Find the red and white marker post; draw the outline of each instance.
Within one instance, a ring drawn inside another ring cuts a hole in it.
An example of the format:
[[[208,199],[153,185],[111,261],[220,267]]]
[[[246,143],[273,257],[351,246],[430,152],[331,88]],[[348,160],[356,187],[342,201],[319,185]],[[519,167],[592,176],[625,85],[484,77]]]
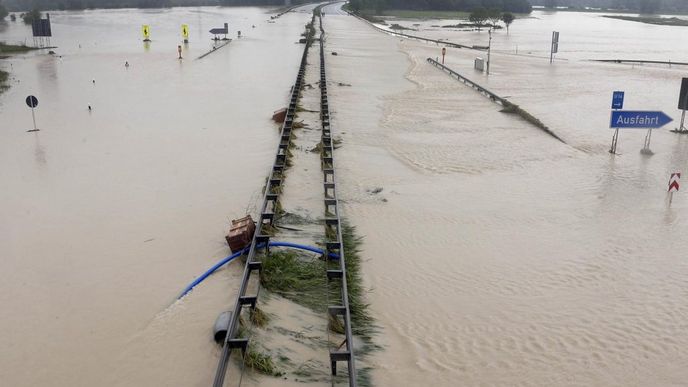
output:
[[[670,177],[668,188],[668,192],[670,196],[670,199],[669,204],[671,204],[673,198],[673,194],[674,192],[678,192],[680,188],[680,181],[681,173],[677,172],[678,173],[672,173]]]

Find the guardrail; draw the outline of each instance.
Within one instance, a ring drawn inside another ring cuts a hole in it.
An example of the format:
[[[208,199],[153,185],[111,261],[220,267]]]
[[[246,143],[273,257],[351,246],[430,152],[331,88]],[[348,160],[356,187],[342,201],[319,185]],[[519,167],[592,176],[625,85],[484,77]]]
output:
[[[555,133],[539,119],[523,109],[519,106],[513,103],[480,85],[474,82],[431,58],[426,58],[429,63],[446,72],[451,76],[455,77],[464,84],[473,88],[494,102],[503,106],[504,108],[502,112],[518,115],[525,120],[561,142],[566,143],[564,140]]]
[[[339,304],[328,306],[328,312],[331,318],[342,318],[343,322],[345,341],[335,350],[330,349],[331,372],[333,376],[337,374],[337,362],[346,362],[348,369],[348,379],[350,387],[355,387],[357,383],[354,351],[352,333],[346,270],[346,258],[343,244],[342,227],[338,203],[333,152],[334,148],[332,140],[327,87],[324,41],[325,32],[322,21],[322,14],[320,14],[320,77],[322,136],[322,154],[321,158],[323,175],[326,239],[325,245],[328,268],[326,272],[328,283],[339,281],[339,290],[340,300]],[[337,254],[340,258],[336,260],[330,259],[332,253]]]
[[[465,77],[453,70],[447,67],[442,64],[431,58],[427,58],[427,62],[437,67],[446,72],[450,75],[456,77],[460,81],[465,84],[473,88],[482,94],[489,98],[495,102],[505,105],[505,99],[485,88]]]
[[[249,338],[243,337],[237,337],[240,317],[245,306],[255,310],[260,290],[260,280],[255,295],[247,295],[248,284],[251,277],[254,273],[259,273],[262,267],[261,261],[255,258],[260,244],[267,252],[270,236],[263,232],[266,225],[272,226],[279,206],[278,202],[284,177],[283,174],[287,166],[287,155],[292,137],[292,131],[298,98],[303,87],[308,51],[313,39],[309,38],[304,49],[297,77],[292,89],[290,100],[285,119],[281,128],[280,141],[272,168],[266,185],[259,219],[257,223],[255,233],[250,245],[243,273],[240,287],[229,323],[213,385],[215,387],[222,387],[227,373],[227,365],[234,349],[241,349],[243,357],[249,347]]]
[[[670,66],[675,65],[688,66],[688,63],[684,62],[661,61],[649,60],[636,60],[614,59],[593,59],[590,61],[609,63],[626,63],[649,64],[665,64]]]

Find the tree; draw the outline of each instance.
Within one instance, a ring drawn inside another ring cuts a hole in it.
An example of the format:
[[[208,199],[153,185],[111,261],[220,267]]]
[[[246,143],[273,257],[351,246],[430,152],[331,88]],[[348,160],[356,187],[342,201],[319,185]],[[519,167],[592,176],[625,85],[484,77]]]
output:
[[[653,14],[657,12],[660,8],[660,0],[641,0],[640,3],[640,13],[645,14]]]
[[[514,15],[513,14],[509,12],[504,12],[506,13],[503,13],[501,18],[502,22],[504,22],[505,25],[507,30],[507,35],[509,32],[509,28],[512,23],[515,19]]]
[[[349,2],[349,6],[351,10],[355,13],[358,13],[361,9],[361,0],[350,0]]]
[[[374,4],[374,8],[376,13],[376,15],[382,15],[383,11],[387,8],[387,5],[385,0],[376,0]]]
[[[32,24],[34,20],[38,20],[41,19],[41,13],[38,9],[34,8],[34,9],[24,14],[23,15],[22,17],[25,24]]]
[[[502,14],[499,8],[491,8],[487,10],[486,14],[487,18],[492,26],[492,29],[495,29],[497,24],[501,19]]]
[[[8,11],[7,10],[1,2],[0,3],[0,20],[4,20],[7,15],[8,15]]]
[[[482,7],[477,7],[479,8],[474,9],[469,16],[469,21],[477,25],[479,31],[484,24],[488,17],[487,16],[487,11],[486,9]]]

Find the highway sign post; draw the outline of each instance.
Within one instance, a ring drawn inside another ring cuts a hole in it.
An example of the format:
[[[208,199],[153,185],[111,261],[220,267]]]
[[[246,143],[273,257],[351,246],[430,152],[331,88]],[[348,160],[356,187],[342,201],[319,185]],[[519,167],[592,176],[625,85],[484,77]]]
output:
[[[688,78],[682,78],[682,82],[679,95],[678,109],[682,111],[680,126],[674,132],[680,133],[684,133],[688,132],[684,125],[686,113],[686,110],[688,110]]]
[[[611,108],[614,110],[617,109],[622,109],[625,95],[625,91],[613,91],[612,104]],[[615,128],[615,131],[612,140],[612,142],[609,153],[616,154],[616,145],[618,141],[619,128]]]
[[[680,188],[680,183],[679,185],[681,174],[680,172],[675,172],[677,173],[672,173],[670,177],[668,189],[669,197],[669,204],[671,204],[673,198],[673,194],[674,192],[678,192]]]
[[[611,109],[623,109],[623,105],[624,101],[625,93],[624,91],[615,91],[613,92],[612,105]]]
[[[618,129],[648,129],[645,140],[644,146],[641,153],[651,154],[650,148],[651,130],[660,128],[674,120],[662,111],[631,111],[615,110],[611,112],[610,127],[616,130],[613,138],[610,153],[616,154],[616,143],[618,140]]]
[[[611,117],[610,128],[631,129],[644,129],[648,128],[657,129],[674,120],[662,111],[620,111],[613,111]]]
[[[25,101],[26,103],[31,109],[33,124],[34,129],[32,130],[28,130],[28,132],[34,132],[39,131],[39,130],[36,125],[35,115],[34,111],[35,107],[37,107],[38,103],[38,99],[34,96],[32,95],[28,95],[30,96],[27,96]]]
[[[182,24],[181,27],[181,32],[183,40],[183,43],[188,44],[189,42],[189,26],[186,24]]]
[[[555,31],[553,31],[552,36],[551,49],[550,60],[550,64],[554,63],[553,62],[553,54],[558,53],[559,37],[559,32]]]

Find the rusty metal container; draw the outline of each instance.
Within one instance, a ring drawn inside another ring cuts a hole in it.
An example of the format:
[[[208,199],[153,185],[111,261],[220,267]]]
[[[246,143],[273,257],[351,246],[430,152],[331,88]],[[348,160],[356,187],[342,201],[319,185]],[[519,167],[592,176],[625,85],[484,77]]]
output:
[[[287,110],[288,109],[284,108],[274,112],[272,118],[275,122],[279,123],[283,123],[286,117]]]
[[[232,225],[226,238],[226,240],[232,252],[238,252],[250,244],[255,232],[255,224],[250,215],[239,219],[232,220]]]

